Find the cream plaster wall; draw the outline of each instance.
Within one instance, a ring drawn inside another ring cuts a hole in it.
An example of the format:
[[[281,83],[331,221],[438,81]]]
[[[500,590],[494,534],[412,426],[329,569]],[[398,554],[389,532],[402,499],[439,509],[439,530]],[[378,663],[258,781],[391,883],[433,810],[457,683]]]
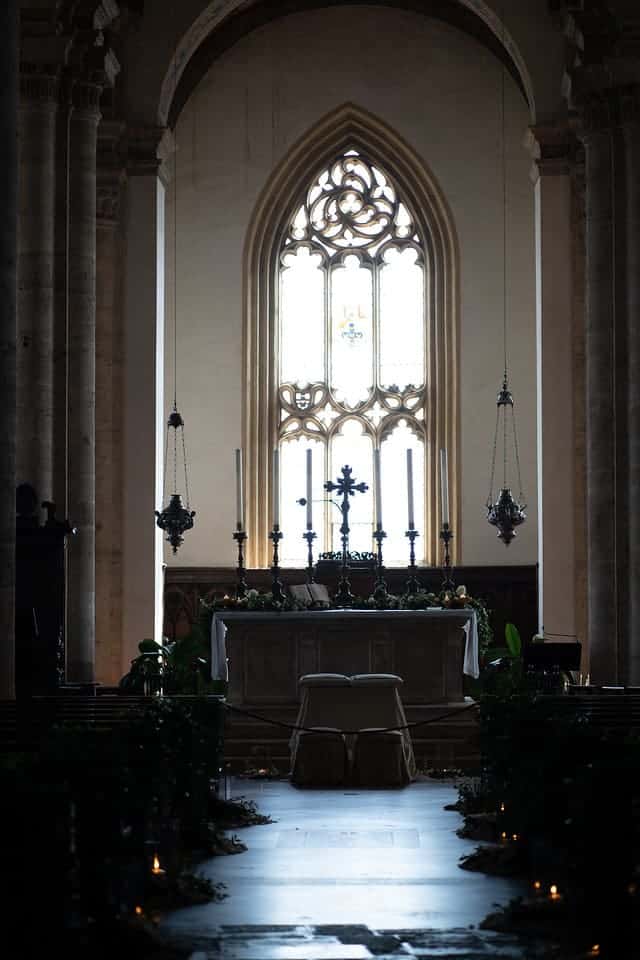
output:
[[[507,151],[507,279],[510,373],[516,401],[524,489],[529,504],[528,519],[509,548],[502,545],[484,518],[497,395],[502,371],[502,189],[500,135],[501,71],[493,56],[458,31],[412,13],[379,7],[351,6],[294,14],[255,31],[218,59],[185,107],[177,129],[178,405],[185,419],[192,507],[198,514],[177,556],[166,553],[167,563],[193,566],[235,563],[233,450],[241,443],[242,361],[242,251],[255,203],[269,176],[291,145],[322,117],[347,101],[360,106],[393,127],[429,165],[450,204],[460,245],[461,328],[460,332],[462,528],[456,532],[463,563],[534,563],[537,559],[535,350],[534,197],[522,138],[528,122],[527,108],[508,75],[506,81]],[[168,191],[167,230],[167,399],[173,395],[173,301],[174,185]]]

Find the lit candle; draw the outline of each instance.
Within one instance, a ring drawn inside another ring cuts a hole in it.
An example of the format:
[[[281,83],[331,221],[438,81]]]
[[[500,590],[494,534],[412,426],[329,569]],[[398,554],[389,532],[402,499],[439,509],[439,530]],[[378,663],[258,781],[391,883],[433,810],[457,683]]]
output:
[[[408,506],[408,525],[410,530],[414,529],[414,506],[413,483],[412,451],[409,447],[406,452],[407,464],[407,484]]]
[[[159,860],[157,856],[158,855],[154,855],[152,870],[151,872],[155,875],[161,875],[165,873],[165,870],[161,868]]]
[[[380,450],[377,446],[374,450],[374,475],[375,497],[375,522],[378,529],[382,529],[381,495],[381,482],[380,459]]]
[[[449,510],[448,487],[448,472],[447,451],[444,447],[440,452],[441,491],[442,507],[442,525],[449,525]]]
[[[244,530],[244,515],[243,492],[243,474],[242,453],[241,449],[235,449],[235,455],[236,477],[236,511],[237,515],[236,524],[238,529]]]
[[[307,447],[306,454],[306,519],[307,529],[312,530],[312,449]]]
[[[276,447],[273,452],[273,526],[279,526],[279,452]]]

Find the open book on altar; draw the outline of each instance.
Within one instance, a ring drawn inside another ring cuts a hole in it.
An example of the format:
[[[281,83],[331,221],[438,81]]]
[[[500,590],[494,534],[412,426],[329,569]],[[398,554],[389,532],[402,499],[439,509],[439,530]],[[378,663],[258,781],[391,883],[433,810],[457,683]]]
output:
[[[314,583],[308,583],[308,584],[290,585],[289,590],[293,599],[306,605],[329,606],[331,602],[326,585]]]

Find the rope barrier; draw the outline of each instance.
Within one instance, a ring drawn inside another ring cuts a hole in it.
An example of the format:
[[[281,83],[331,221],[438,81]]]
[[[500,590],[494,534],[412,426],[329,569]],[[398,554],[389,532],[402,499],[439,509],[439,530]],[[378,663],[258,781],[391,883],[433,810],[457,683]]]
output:
[[[283,727],[291,731],[301,731],[309,733],[326,733],[328,729],[332,732],[342,735],[364,735],[407,730],[437,722],[452,716],[456,716],[479,706],[475,702],[466,706],[435,717],[402,725],[364,730],[359,729],[351,730],[343,730],[335,728],[326,728],[308,727],[289,723],[260,715],[234,706],[225,701],[223,705],[230,711],[276,726]]]

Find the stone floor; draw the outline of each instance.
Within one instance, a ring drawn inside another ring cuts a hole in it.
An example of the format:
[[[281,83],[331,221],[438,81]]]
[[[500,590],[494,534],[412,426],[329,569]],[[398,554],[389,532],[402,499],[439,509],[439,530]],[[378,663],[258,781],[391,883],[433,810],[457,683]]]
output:
[[[274,822],[233,831],[247,846],[245,853],[208,859],[198,871],[217,883],[225,883],[227,897],[221,901],[172,911],[162,919],[159,931],[178,945],[190,944],[192,960],[276,960],[351,960],[404,956],[470,959],[492,957],[520,958],[534,955],[509,937],[478,930],[478,925],[489,912],[525,890],[520,882],[461,870],[457,862],[478,844],[457,837],[455,831],[462,821],[458,813],[443,809],[458,798],[453,783],[426,780],[398,790],[319,790],[294,788],[286,781],[235,780],[231,783],[231,797],[254,800],[260,812],[269,815]]]

